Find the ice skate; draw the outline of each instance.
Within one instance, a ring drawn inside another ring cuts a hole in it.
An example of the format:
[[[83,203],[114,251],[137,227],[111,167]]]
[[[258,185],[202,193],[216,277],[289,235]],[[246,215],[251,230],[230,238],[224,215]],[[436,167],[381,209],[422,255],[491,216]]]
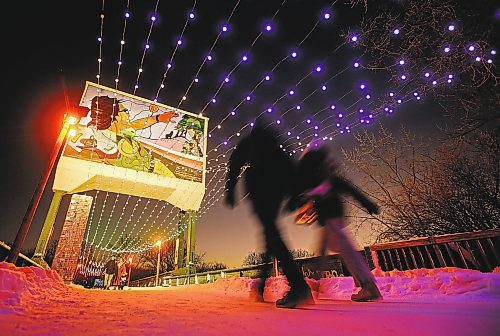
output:
[[[370,282],[362,286],[361,290],[357,293],[352,295],[351,298],[352,301],[361,302],[373,301],[377,301],[382,300],[382,296],[378,288],[374,282]]]
[[[276,307],[281,308],[294,308],[306,305],[315,304],[314,299],[309,288],[302,290],[290,290],[283,298],[276,301]]]

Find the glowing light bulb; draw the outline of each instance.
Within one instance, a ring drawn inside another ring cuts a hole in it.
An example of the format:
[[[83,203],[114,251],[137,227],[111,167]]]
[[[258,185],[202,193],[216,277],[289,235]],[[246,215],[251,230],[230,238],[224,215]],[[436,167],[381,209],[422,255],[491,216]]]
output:
[[[156,21],[156,17],[155,16],[151,16],[151,21],[154,21],[152,22]]]
[[[331,17],[331,13],[327,12],[326,11],[323,15],[323,16],[325,20],[329,20]]]
[[[242,60],[243,62],[247,62],[248,60],[248,56],[249,55],[246,54],[242,55]]]
[[[351,38],[352,43],[353,42],[357,42],[358,41],[358,37],[355,35],[354,34]]]
[[[289,90],[289,95],[294,95],[295,93],[295,91],[293,90]]]
[[[326,91],[327,90],[327,86],[326,85],[322,85],[321,89],[324,91]]]
[[[194,78],[194,82],[197,83],[199,82],[199,79],[198,78]]]
[[[366,87],[366,85],[364,84],[360,84],[359,88],[362,90],[364,90]]]
[[[290,55],[293,59],[294,58],[298,57],[298,53],[296,51],[292,51]]]
[[[397,28],[393,30],[393,34],[398,35],[400,32],[401,31]]]
[[[206,59],[209,61],[211,61],[213,58],[211,54],[210,54],[208,55],[207,55]]]
[[[229,30],[229,26],[226,24],[227,25],[223,25],[221,29],[223,32],[227,32]]]
[[[245,99],[248,101],[252,100],[251,99],[251,96],[249,95],[247,95]]]
[[[455,25],[454,24],[450,24],[448,27],[449,32],[450,31],[454,31],[455,29]]]
[[[270,75],[267,75],[263,78],[267,81],[271,80],[270,79]]]
[[[358,62],[354,62],[353,65],[356,69],[357,68],[360,66],[360,63]]]
[[[496,50],[491,50],[490,53],[492,55],[496,55],[497,51],[496,53]]]
[[[408,77],[404,74],[403,74],[399,77],[403,80],[404,80]]]
[[[194,12],[190,12],[189,14],[189,18],[192,19],[196,18],[195,17],[195,13]]]
[[[404,59],[400,59],[399,61],[399,65],[404,65],[405,64],[405,60]]]
[[[129,12],[125,12],[125,17],[128,18],[130,17],[130,13]]]
[[[265,30],[265,31],[269,32],[273,29],[272,28],[271,24],[267,23],[269,24],[266,24],[264,28]]]
[[[301,105],[297,105],[296,108],[298,110],[302,109],[301,108]]]
[[[336,109],[336,105],[332,104],[330,107],[330,109],[335,110]]]
[[[182,45],[183,43],[182,39],[178,39],[177,41],[177,45]]]
[[[469,51],[471,52],[475,50],[475,47],[472,45],[471,44],[468,48]]]
[[[321,72],[322,71],[322,67],[318,65],[318,66],[315,67],[315,71],[317,72]]]
[[[445,46],[447,47],[444,47],[444,51],[445,53],[449,53],[451,50],[451,48],[449,46]]]
[[[430,73],[429,72],[425,72],[424,75],[427,79],[428,78],[430,77]]]
[[[370,94],[366,94],[365,97],[365,99],[369,100],[370,98],[371,100],[371,95]]]
[[[480,62],[481,61],[481,57],[479,56],[478,55],[475,59],[476,62]]]
[[[212,98],[211,102],[212,100],[212,103],[216,103],[217,99],[216,101],[216,98]]]

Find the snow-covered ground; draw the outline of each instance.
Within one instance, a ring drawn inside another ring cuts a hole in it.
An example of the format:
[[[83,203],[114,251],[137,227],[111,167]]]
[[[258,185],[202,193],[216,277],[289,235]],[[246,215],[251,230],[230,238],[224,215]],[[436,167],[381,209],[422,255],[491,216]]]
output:
[[[90,290],[75,286],[65,286],[55,272],[32,267],[17,268],[10,264],[0,261],[0,335],[302,335],[454,335],[500,335],[500,268],[491,273],[451,268],[412,271],[374,272],[384,300],[379,302],[357,303],[348,300],[354,289],[351,277],[308,280],[316,301],[315,305],[299,309],[279,309],[274,306],[274,301],[284,295],[288,288],[285,277],[275,277],[268,280],[265,294],[266,304],[249,301],[249,294],[256,283],[255,279],[241,278],[220,279],[212,284],[162,288],[142,288],[119,291]]]

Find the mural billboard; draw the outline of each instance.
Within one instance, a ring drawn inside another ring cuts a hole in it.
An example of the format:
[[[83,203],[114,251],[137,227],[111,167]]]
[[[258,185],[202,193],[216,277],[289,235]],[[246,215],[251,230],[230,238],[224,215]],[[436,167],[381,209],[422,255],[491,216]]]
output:
[[[208,119],[182,110],[135,96],[93,83],[87,82],[79,105],[88,108],[88,112],[74,128],[76,132],[68,137],[56,171],[56,177],[53,189],[71,193],[94,189],[107,190],[114,192],[165,200],[185,210],[198,208],[204,193],[206,143],[207,139]]]

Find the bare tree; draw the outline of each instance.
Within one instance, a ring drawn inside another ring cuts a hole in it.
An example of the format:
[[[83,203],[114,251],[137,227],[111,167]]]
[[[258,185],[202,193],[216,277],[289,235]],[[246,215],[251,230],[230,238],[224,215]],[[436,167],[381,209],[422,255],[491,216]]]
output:
[[[374,217],[365,215],[360,211],[355,211],[356,225],[358,229],[368,225],[374,234],[376,241],[407,239],[412,237],[495,228],[500,226],[499,186],[500,157],[499,140],[495,133],[485,132],[467,142],[461,139],[453,138],[434,149],[403,128],[396,137],[381,126],[377,135],[366,131],[357,135],[358,146],[351,150],[343,150],[351,170],[360,174],[363,188],[376,198],[382,209],[381,216]]]
[[[166,242],[162,243],[160,253],[160,273],[174,270],[175,262],[175,240],[171,240]],[[137,264],[137,268],[140,268],[145,270],[149,270],[153,273],[156,271],[158,254],[158,247],[156,246],[140,254]]]
[[[263,252],[257,252],[253,251],[251,252],[250,252],[245,256],[243,261],[243,265],[256,265],[263,264],[265,259],[265,253]],[[291,253],[293,258],[299,258],[313,256],[314,254],[302,249],[294,249],[289,252]]]
[[[500,92],[498,88],[499,74],[492,53],[492,46],[498,39],[498,31],[492,10],[498,7],[495,1],[487,0],[481,2],[449,0],[390,1],[375,4],[371,11],[369,3],[362,1],[352,0],[350,4],[368,6],[369,15],[362,21],[360,39],[357,45],[366,57],[365,67],[371,70],[388,73],[393,87],[398,88],[401,95],[410,94],[413,90],[430,97],[454,120],[453,134],[462,136],[477,129],[488,127],[496,129],[500,128],[500,114],[498,108],[500,101]],[[403,84],[400,79],[403,71],[409,80]],[[405,62],[403,67],[397,65],[400,59]],[[381,106],[393,103],[389,98]],[[423,77],[427,71],[429,78]],[[438,85],[430,84],[435,80]],[[397,28],[398,35],[393,34]]]

